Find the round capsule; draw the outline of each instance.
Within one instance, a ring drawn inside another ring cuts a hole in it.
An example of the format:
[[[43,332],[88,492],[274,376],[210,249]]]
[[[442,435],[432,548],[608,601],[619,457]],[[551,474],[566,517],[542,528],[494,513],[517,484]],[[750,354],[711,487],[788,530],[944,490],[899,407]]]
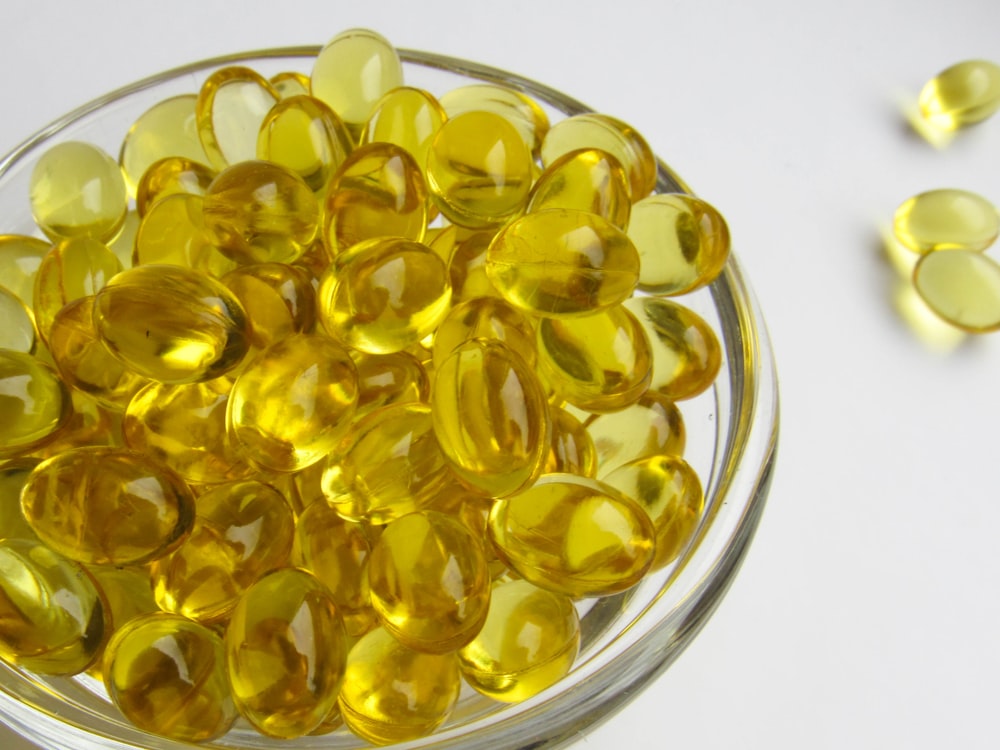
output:
[[[455,474],[466,484],[485,495],[499,497],[511,494],[530,484],[540,473],[549,448],[551,431],[549,411],[541,385],[532,369],[509,347],[497,341],[473,339],[460,346],[437,365],[432,386],[431,401],[435,435]]]
[[[906,247],[918,253],[925,253],[938,250],[958,250],[981,251],[990,246],[1000,233],[1000,215],[995,207],[982,196],[968,191],[953,189],[939,189],[925,192],[910,198],[897,208],[894,218],[894,232],[897,239]]]
[[[117,233],[123,224],[128,207],[126,184],[117,162],[98,147],[77,141],[68,141],[54,146],[44,153],[35,165],[30,182],[30,205],[36,223],[52,241],[77,237],[86,237],[101,241],[109,240]]]
[[[136,195],[136,208],[140,216],[145,216],[156,202],[170,195],[181,194],[199,196],[204,196],[216,173],[201,163],[182,157],[166,157],[151,164],[141,177],[138,184]]]
[[[457,657],[454,653],[434,654],[416,651],[400,643],[383,628],[377,628],[364,636],[352,647],[348,655],[343,686],[339,698],[340,711],[346,725],[356,735],[379,746],[418,738],[432,733],[450,716],[458,700],[461,688],[461,681]]]
[[[934,252],[924,255],[914,268],[913,281],[917,292],[931,310],[952,325],[971,333],[983,333],[1000,329],[1000,265],[991,258],[978,252],[957,250],[945,252]]]
[[[345,634],[333,600],[327,588],[305,570],[284,568],[262,577],[245,592],[234,610],[225,638],[227,667],[234,700],[239,711],[260,733],[273,737],[288,739],[308,734],[318,728],[335,706],[343,675],[347,650]]]
[[[635,246],[625,234],[599,216],[569,209],[552,209],[524,215],[497,233],[487,252],[486,271],[493,284],[508,302],[528,312],[547,317],[588,315],[621,303],[631,295],[639,280],[640,260]]]
[[[274,263],[243,265],[223,276],[221,281],[237,298],[243,306],[248,317],[251,346],[261,349],[297,333],[312,333],[316,322],[316,293],[308,274],[304,269],[286,264]]]
[[[463,86],[451,89],[441,96],[440,103],[450,119],[467,112],[480,111],[489,112],[500,116],[510,123],[519,133],[532,154],[538,154],[543,140],[550,127],[548,116],[535,100],[522,92],[509,87],[484,83]]]
[[[314,334],[300,334],[279,342],[260,353],[237,377],[229,398],[228,421],[231,435],[244,455],[255,464],[276,471],[297,471],[319,461],[333,450],[348,427],[358,400],[357,370],[346,349],[328,337]]]
[[[223,642],[219,635],[209,628],[176,615],[157,613],[135,618],[117,631],[108,645],[104,658],[104,681],[112,701],[132,723],[143,730],[185,742],[204,742],[220,737],[228,731],[238,716],[227,683]]]
[[[141,454],[123,449],[99,446],[67,450],[41,463],[31,474],[22,492],[22,508],[25,516],[42,541],[66,556],[84,563],[120,565],[145,563],[168,554],[179,545],[190,532],[194,521],[194,500],[190,490],[174,473],[157,466]]]
[[[107,602],[96,583],[83,567],[34,540],[9,538],[0,541],[0,659],[21,668],[45,674],[72,675],[86,670],[98,657],[111,627]]]
[[[595,478],[597,470],[597,451],[592,438],[584,424],[566,410],[558,407],[550,407],[552,431],[549,449],[543,467],[543,473],[568,473]]]
[[[0,439],[0,458],[25,453],[55,437],[66,425],[71,413],[69,394],[66,387],[50,367],[29,354],[0,349]]]
[[[37,340],[33,314],[19,297],[4,287],[0,285],[0,349],[30,354],[35,351]]]
[[[10,234],[0,235],[0,284],[18,297],[29,309],[33,309],[35,278],[43,260],[53,246],[48,242],[32,237]]]
[[[195,106],[198,135],[211,166],[219,172],[229,165],[256,158],[258,132],[267,115],[281,97],[270,83],[253,70],[239,66],[229,66],[217,70],[206,79],[198,94]]]
[[[682,455],[686,446],[686,430],[680,410],[672,400],[657,391],[649,391],[633,405],[619,411],[596,415],[585,422],[585,427],[593,442],[597,457],[597,477],[602,478],[620,466],[634,460],[659,454]]]
[[[922,115],[933,125],[943,130],[950,131],[985,120],[1000,109],[1000,66],[992,62],[983,60],[968,60],[956,64],[942,71],[928,82],[921,91],[918,104]]]
[[[358,369],[359,393],[357,412],[358,416],[372,412],[382,407],[398,403],[417,402],[427,402],[430,390],[429,376],[420,361],[414,356],[406,351],[380,355],[359,353],[354,357]]]
[[[435,331],[433,346],[433,358],[436,363],[442,363],[449,354],[467,341],[478,338],[497,340],[504,343],[520,356],[532,368],[537,358],[534,333],[531,321],[525,314],[502,299],[494,297],[480,297],[467,300],[455,305]]]
[[[237,267],[237,263],[225,255],[217,248],[207,232],[204,220],[204,197],[195,194],[180,193],[165,196],[154,204],[141,220],[134,242],[132,266],[162,264],[180,266],[200,271],[214,277],[219,277]]]
[[[451,297],[451,290],[445,265],[438,255],[421,243],[392,237],[368,240],[335,257],[333,264],[324,275],[319,290],[320,317],[325,329],[349,346],[373,354],[400,351],[416,344],[434,330],[447,313]]]
[[[494,585],[487,619],[475,639],[458,652],[463,678],[477,691],[493,699],[505,702],[520,702],[553,685],[569,673],[580,647],[580,621],[571,599],[564,595],[541,589],[524,580],[510,580]]]
[[[391,143],[408,151],[422,170],[427,158],[431,141],[448,117],[439,103],[429,92],[416,88],[401,86],[386,93],[375,105],[366,123],[360,138],[362,145],[376,142]]]
[[[624,591],[640,581],[652,565],[655,553],[655,531],[647,512],[615,489],[596,480],[564,474],[550,474],[542,477],[529,489],[496,502],[491,510],[488,529],[490,537],[504,561],[524,579],[542,588],[575,597],[603,596]]]
[[[632,204],[629,184],[624,169],[615,157],[598,149],[583,149],[565,154],[557,159],[542,172],[532,189],[527,206],[527,212],[556,208],[575,209],[599,215],[610,223],[624,231],[628,226]]]
[[[372,605],[385,629],[405,645],[416,650],[433,653],[452,652],[469,642],[481,628],[487,613],[490,591],[490,578],[482,543],[459,521],[439,512],[426,511],[407,515],[392,522],[386,527],[372,551],[368,566]]]
[[[426,171],[429,191],[436,205],[444,216],[454,223],[468,228],[484,228],[502,224],[524,209],[532,183],[533,165],[531,155],[520,134],[506,119],[489,112],[475,111],[462,114],[445,122],[435,135],[428,153]]]

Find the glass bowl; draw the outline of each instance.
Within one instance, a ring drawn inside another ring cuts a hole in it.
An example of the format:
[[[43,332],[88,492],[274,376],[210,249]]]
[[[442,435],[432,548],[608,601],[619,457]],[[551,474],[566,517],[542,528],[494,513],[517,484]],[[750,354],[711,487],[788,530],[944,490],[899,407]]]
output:
[[[623,594],[581,603],[582,639],[580,655],[569,677],[527,701],[513,705],[497,704],[466,688],[452,718],[435,735],[398,745],[407,748],[565,748],[594,724],[608,718],[663,672],[695,637],[720,602],[740,566],[762,514],[774,464],[778,429],[777,385],[771,349],[759,308],[735,257],[731,256],[726,269],[712,285],[678,300],[704,317],[719,335],[726,362],[713,387],[702,396],[679,403],[689,435],[685,458],[698,472],[705,486],[706,508],[696,534],[679,559]],[[171,96],[195,92],[214,69],[228,65],[246,65],[267,76],[291,69],[308,73],[319,47],[298,47],[246,53],[194,63],[142,80],[91,102],[47,126],[0,161],[0,233],[38,234],[28,204],[28,184],[34,163],[51,146],[70,139],[91,142],[116,155],[130,124],[152,105]],[[45,748],[104,750],[115,748],[179,749],[190,745],[151,735],[132,727],[109,702],[101,683],[89,677],[63,678],[32,675],[0,663],[0,718],[18,733]],[[521,90],[538,100],[553,121],[590,110],[578,101],[533,81],[482,65],[423,52],[400,50],[407,84],[424,88],[436,95],[468,83],[494,82]],[[257,734],[240,721],[229,734],[207,747],[246,748],[344,748],[368,746],[342,729],[332,734],[279,742]],[[691,192],[661,160],[658,171],[657,192]]]

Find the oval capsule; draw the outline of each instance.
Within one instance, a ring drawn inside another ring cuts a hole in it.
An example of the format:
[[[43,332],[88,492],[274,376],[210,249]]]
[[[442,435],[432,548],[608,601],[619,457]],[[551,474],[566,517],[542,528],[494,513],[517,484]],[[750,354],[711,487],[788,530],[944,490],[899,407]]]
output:
[[[495,297],[478,297],[455,304],[435,331],[433,345],[433,360],[439,364],[456,349],[467,341],[478,338],[496,340],[502,342],[523,359],[526,364],[533,367],[537,358],[535,339],[532,322],[525,314],[502,299]]]
[[[181,157],[174,156],[161,159],[151,164],[142,175],[136,191],[136,209],[140,216],[145,216],[156,202],[165,197],[178,194],[204,196],[216,173],[201,163]]]
[[[493,84],[483,83],[463,86],[451,89],[441,96],[440,102],[448,117],[453,118],[466,112],[483,111],[498,115],[510,123],[518,131],[532,155],[538,155],[543,140],[550,127],[548,116],[538,103],[528,95],[509,87]]]
[[[21,508],[20,497],[24,485],[31,472],[42,460],[37,458],[20,458],[0,462],[0,539],[22,539],[39,541],[37,535],[25,519]]]
[[[0,458],[25,453],[57,436],[58,432],[65,427],[71,414],[70,396],[65,386],[54,371],[32,355],[8,350],[0,350],[0,440]]]
[[[35,353],[37,338],[33,314],[19,297],[4,287],[0,285],[0,349],[30,354]]]
[[[362,145],[378,142],[390,143],[405,149],[412,155],[422,171],[426,161],[432,139],[448,117],[438,102],[429,92],[411,87],[401,86],[387,92],[375,105],[366,123],[360,138]]]
[[[921,91],[918,103],[922,116],[935,126],[949,132],[985,120],[1000,109],[1000,65],[984,60],[969,60],[955,64],[940,72],[926,84]]]
[[[596,477],[598,455],[594,442],[584,424],[566,410],[552,405],[550,409],[552,426],[552,435],[549,448],[543,467],[543,473],[570,473],[588,477]]]
[[[204,220],[204,198],[199,195],[180,193],[165,196],[154,204],[142,218],[135,239],[131,266],[160,264],[175,265],[196,270],[217,278],[237,267],[237,263],[225,255],[217,248],[207,232]]]
[[[487,272],[488,249],[495,236],[495,232],[491,230],[473,231],[457,238],[457,243],[449,257],[448,264],[449,277],[453,292],[452,297],[455,302],[462,302],[482,297],[501,297],[500,291],[495,287]]]
[[[33,309],[35,278],[43,260],[52,246],[49,242],[33,237],[11,234],[0,234],[0,277],[2,285],[17,296],[29,309]]]
[[[621,231],[599,216],[569,209],[552,209],[524,215],[499,231],[490,245],[486,257],[486,271],[493,284],[508,302],[528,312],[545,317],[587,315],[619,304],[630,296],[638,283],[640,272],[639,254],[630,239]]]
[[[604,596],[626,590],[640,581],[653,564],[655,531],[647,513],[632,500],[597,480],[565,474],[543,475],[530,489],[495,502],[490,514],[488,528],[490,537],[504,561],[524,579],[542,588],[573,597]]]
[[[414,356],[406,351],[380,355],[359,353],[354,357],[358,370],[359,385],[358,416],[372,412],[382,407],[398,403],[415,402],[427,402],[430,390],[429,376],[420,361]]]
[[[263,576],[246,591],[235,608],[225,636],[226,660],[233,698],[240,713],[259,731],[268,736],[288,739],[308,734],[318,728],[335,707],[344,671],[347,649],[343,628],[333,600],[327,589],[308,572],[294,568],[284,568]]]
[[[278,263],[265,263],[240,266],[222,277],[221,281],[238,299],[247,313],[251,345],[259,349],[263,349],[296,333],[312,333],[316,322],[316,293],[307,271],[299,267]]]
[[[195,108],[199,138],[211,165],[217,171],[224,170],[227,166],[256,158],[257,137],[264,119],[280,98],[278,93],[268,81],[251,69],[240,66],[228,66],[216,70],[203,83],[198,93]]]
[[[895,212],[893,227],[896,238],[906,247],[918,253],[926,253],[939,250],[960,250],[981,251],[992,245],[1000,232],[1000,215],[995,207],[983,197],[973,192],[955,189],[939,189],[921,193],[909,199],[899,206]]]
[[[575,209],[598,215],[625,232],[628,225],[632,205],[629,184],[624,169],[614,156],[598,149],[582,149],[567,153],[557,159],[543,171],[533,186],[527,205],[528,212],[557,208]]]
[[[185,483],[172,472],[157,466],[141,454],[126,449],[98,446],[66,450],[38,465],[25,483],[21,499],[24,515],[41,540],[67,557],[84,563],[117,565],[142,564],[166,555],[178,546],[190,532],[194,521],[194,498]]]
[[[153,164],[165,158],[175,158],[198,163],[207,163],[208,159],[199,136],[196,112],[197,94],[184,94],[163,100],[149,108],[132,124],[123,141],[119,155],[119,161],[130,193],[136,196],[144,174]]]
[[[310,86],[309,76],[296,71],[284,71],[272,76],[269,81],[278,93],[282,99],[300,95],[308,95]]]
[[[970,333],[983,333],[1000,329],[1000,264],[984,254],[966,250],[943,251],[924,254],[913,270],[913,281],[917,292],[931,310],[946,321]]]
[[[659,454],[682,456],[686,445],[686,430],[681,412],[673,401],[657,391],[649,391],[635,403],[620,411],[596,415],[585,422],[585,427],[593,442],[597,457],[597,477],[602,478],[618,467],[636,459]]]

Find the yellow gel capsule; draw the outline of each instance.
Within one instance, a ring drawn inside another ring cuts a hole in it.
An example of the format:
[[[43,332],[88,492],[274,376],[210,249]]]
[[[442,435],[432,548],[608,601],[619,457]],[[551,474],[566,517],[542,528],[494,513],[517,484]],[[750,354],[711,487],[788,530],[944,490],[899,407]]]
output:
[[[436,363],[441,363],[453,351],[467,341],[478,338],[500,340],[520,356],[532,368],[537,360],[533,327],[528,317],[503,299],[491,297],[480,297],[467,300],[454,306],[436,330],[433,343],[433,358]]]
[[[129,621],[137,617],[159,612],[153,594],[147,569],[139,567],[114,567],[98,565],[84,566],[95,580],[104,595],[108,605],[109,637]],[[88,669],[86,673],[103,682],[103,660],[104,648],[100,655]]]
[[[31,474],[22,492],[22,508],[25,516],[42,541],[66,556],[84,563],[120,565],[145,563],[168,554],[190,533],[194,520],[194,499],[188,487],[173,472],[157,466],[143,455],[124,449],[99,446],[67,450],[41,463]]]
[[[607,475],[603,481],[637,502],[649,515],[655,529],[656,549],[652,570],[662,568],[677,558],[693,536],[704,509],[704,496],[700,480],[694,470],[680,457],[660,455],[644,458],[625,464]]]
[[[237,267],[237,263],[225,255],[216,247],[207,233],[204,221],[204,200],[202,196],[190,194],[172,194],[162,198],[153,205],[142,219],[136,236],[133,257],[133,266],[158,264],[175,265],[193,269],[218,277]]]
[[[620,466],[637,459],[659,454],[682,455],[686,446],[686,430],[681,413],[674,402],[662,394],[654,391],[649,391],[636,403],[620,411],[597,415],[586,421],[585,426],[593,442],[597,457],[597,477],[601,479]]]
[[[304,269],[280,263],[265,263],[241,266],[227,274],[221,279],[223,284],[232,291],[247,312],[251,345],[261,350],[296,333],[311,333],[315,327],[316,317],[316,294],[308,275]]]
[[[985,120],[1000,109],[1000,65],[984,60],[970,60],[958,63],[945,69],[925,84],[919,96],[919,106],[922,116],[935,126],[948,132]]]
[[[359,398],[356,415],[360,416],[392,404],[411,402],[427,402],[430,390],[429,377],[420,361],[411,354],[403,351],[389,354],[377,355],[358,353],[355,357],[359,381]]]
[[[545,112],[531,97],[514,89],[486,83],[463,86],[452,89],[441,95],[440,102],[449,118],[453,118],[466,112],[479,111],[489,112],[501,116],[516,128],[531,153],[538,154],[542,141],[549,129],[549,119]]]
[[[312,97],[303,95],[283,98],[275,104],[263,121],[258,136],[256,158],[280,164],[298,174],[314,193],[322,191],[350,152],[353,145],[350,134],[342,121],[325,103]]]
[[[549,448],[551,431],[550,415],[543,391],[533,370],[509,347],[497,341],[473,339],[458,347],[436,367],[431,397],[435,435],[454,472],[464,483],[485,495],[501,497],[517,491],[531,483],[540,473]]]
[[[65,386],[50,367],[29,354],[0,349],[0,458],[17,455],[28,451],[54,438],[65,425],[70,415],[70,398]]]
[[[566,208],[584,211],[598,215],[623,231],[627,228],[632,205],[629,184],[623,168],[615,157],[598,149],[583,149],[565,154],[557,159],[542,172],[534,186],[528,200],[527,211],[531,212],[554,208]]]
[[[227,430],[227,412],[231,383],[225,377],[201,383],[179,384],[151,383],[135,394],[127,406],[122,426],[125,443],[131,448],[168,467],[190,483],[213,484],[247,478],[252,471],[232,443]]]
[[[107,603],[97,584],[85,569],[37,541],[10,538],[0,541],[0,659],[21,668],[45,674],[70,675],[84,672],[98,656],[111,627]]]
[[[115,412],[104,409],[92,398],[74,390],[70,392],[69,405],[69,415],[63,428],[59,430],[55,437],[32,451],[30,455],[42,459],[47,459],[72,448],[94,446],[110,446],[123,447],[120,426],[120,416]]]
[[[146,379],[132,372],[109,352],[100,339],[93,317],[94,297],[83,297],[66,304],[56,315],[49,332],[48,346],[57,370],[65,383],[95,399],[103,407],[117,411],[122,411],[136,392],[146,384]]]
[[[50,243],[36,238],[20,235],[0,235],[0,285],[14,293],[29,309],[33,308],[35,279],[38,270],[44,258],[52,247]]]
[[[910,198],[897,208],[894,218],[894,232],[897,239],[906,247],[918,253],[924,253],[940,250],[960,250],[981,251],[990,246],[1000,233],[1000,215],[995,207],[982,196],[968,191],[953,189],[939,189],[925,192]]]
[[[351,29],[340,33],[322,48],[315,61],[310,78],[311,95],[326,103],[344,121],[356,142],[377,101],[387,92],[404,84],[402,66],[396,49],[381,34],[365,29]]]
[[[570,473],[588,477],[596,477],[598,455],[593,439],[585,426],[575,417],[564,409],[550,406],[552,427],[552,435],[549,448],[543,467],[543,473]]]
[[[439,103],[429,92],[416,88],[401,86],[386,93],[375,105],[366,123],[360,138],[362,144],[380,142],[393,144],[404,149],[412,155],[422,171],[426,162],[431,140],[446,120],[447,116]]]
[[[156,601],[161,609],[201,622],[216,622],[228,616],[235,607],[240,596],[262,575],[287,564],[293,540],[295,522],[291,508],[284,496],[271,486],[254,480],[215,486],[198,497],[196,518],[191,534],[173,553],[154,562],[150,570]]]
[[[407,515],[394,521],[387,526],[372,550],[368,566],[372,604],[384,628],[403,644],[418,651],[441,654],[451,652],[465,645],[479,632],[487,613],[490,595],[490,578],[482,543],[459,521],[443,513],[425,511]]]
[[[129,192],[136,195],[141,179],[150,166],[162,159],[172,157],[205,164],[209,160],[199,138],[196,110],[197,95],[185,94],[166,99],[155,104],[137,119],[126,134],[120,150],[119,159]]]
[[[0,285],[0,349],[5,349],[30,354],[35,351],[37,339],[33,315],[22,300],[13,293],[4,287]]]
[[[135,240],[140,224],[140,217],[137,211],[129,210],[126,215],[125,221],[119,234],[107,246],[118,260],[123,269],[130,268],[134,265],[133,260]]]
[[[294,71],[284,71],[271,77],[269,81],[282,99],[300,95],[309,95],[310,81],[308,75]]]
[[[489,535],[504,561],[524,579],[542,588],[576,598],[607,595],[624,591],[639,582],[653,564],[655,531],[647,513],[632,500],[597,480],[565,474],[543,475],[531,488],[496,502],[490,514]]]
[[[38,226],[53,241],[77,237],[84,237],[105,241],[115,236],[123,224],[128,207],[126,185],[118,164],[114,159],[97,147],[87,143],[68,141],[54,146],[43,154],[35,166],[30,181],[30,200],[32,213]]]
[[[630,239],[620,230],[597,215],[568,209],[552,209],[525,215],[511,223],[499,232],[489,247],[486,258],[486,271],[494,285],[508,302],[528,312],[546,317],[588,315],[621,303],[631,295],[639,279],[640,269],[639,254]]]
[[[715,208],[703,200],[681,193],[652,195],[635,203],[632,210],[627,234],[638,250],[641,260],[639,288],[654,294],[679,295],[692,291],[713,281],[721,272],[729,256],[730,238],[727,223]]]
[[[121,264],[105,244],[93,239],[81,237],[60,242],[53,247],[43,260],[36,273],[34,295],[34,314],[39,333],[47,340],[49,331],[56,314],[65,304],[75,299],[96,294],[109,283],[112,278],[122,270]]]
[[[332,597],[324,585],[303,569],[283,568],[262,577],[245,592],[236,607],[225,635],[226,660],[234,700],[239,711],[261,734],[288,739],[308,734],[318,728],[335,706],[344,671],[347,649],[345,634]]]
[[[489,112],[474,111],[462,114],[445,122],[433,138],[425,167],[430,194],[442,214],[455,224],[471,228],[484,228],[504,223],[524,209],[532,182],[533,162],[529,151],[517,130],[504,118]]]
[[[568,674],[577,655],[580,643],[580,621],[571,599],[563,595],[541,589],[524,580],[511,580],[494,585],[488,616],[480,632],[473,641],[458,652],[463,677],[477,691],[493,699],[505,702],[520,702],[553,685]]]
[[[3,461],[0,465],[0,539],[21,539],[38,541],[38,537],[25,519],[21,508],[20,497],[22,489],[30,473],[41,461],[36,458],[20,458]]]
[[[966,250],[945,251],[925,254],[914,268],[913,279],[917,293],[934,312],[946,321],[970,333],[983,333],[1000,329],[1000,265],[989,257],[980,253]]]
[[[681,400],[694,397],[706,391],[715,380],[721,366],[723,356],[719,340],[708,323],[691,310],[671,300],[655,298],[635,298],[624,305],[639,319],[651,345],[653,365],[650,389],[658,391],[673,400]]]
[[[383,525],[406,514],[430,507],[456,484],[434,434],[430,406],[418,403],[401,403],[384,407],[367,415],[355,423],[341,445],[327,459],[322,481],[323,491],[330,505],[344,518]]]
[[[489,247],[495,236],[495,232],[491,230],[473,232],[466,237],[459,238],[448,261],[449,277],[453,291],[453,301],[462,302],[482,297],[501,297],[500,293],[494,285],[487,272],[487,254]]]
[[[180,194],[200,196],[204,196],[216,173],[203,164],[181,157],[168,157],[152,163],[142,175],[138,183],[136,198],[136,208],[140,216],[145,216],[156,202],[170,195]]]
[[[540,321],[537,336],[538,355],[541,374],[559,397],[579,408],[593,412],[615,411],[634,403],[647,391],[652,377],[653,359],[649,341],[638,319],[624,307],[619,306],[585,317],[563,318],[545,318]]]
[[[352,647],[348,655],[344,682],[339,698],[340,711],[346,725],[354,734],[375,745],[387,745],[417,738],[430,734],[448,719],[457,702],[462,687],[457,658],[454,653],[432,654],[415,651],[399,643],[384,628],[377,628],[364,636]]]
[[[541,147],[542,164],[547,168],[563,155],[581,149],[596,148],[610,154],[618,160],[628,176],[632,201],[637,201],[649,195],[656,186],[657,166],[654,155],[643,137],[631,126],[610,116],[594,113],[586,113],[567,118],[555,124],[546,134]]]
[[[235,296],[214,279],[186,268],[167,265],[150,265],[133,268],[118,274],[97,296],[95,303],[95,317],[102,340],[112,353],[136,373],[161,382],[176,383],[210,380],[229,371],[241,362],[249,348],[246,315]]]
[[[255,464],[276,471],[297,471],[319,461],[333,450],[348,427],[357,403],[358,393],[357,370],[347,351],[339,344],[325,335],[299,334],[272,345],[252,360],[236,379],[230,395],[228,418],[231,434],[246,457]]]
[[[256,158],[258,132],[265,118],[279,98],[279,94],[269,82],[251,69],[239,66],[231,66],[217,70],[205,80],[199,92],[195,106],[198,135],[211,166],[219,172],[229,165]]]
[[[104,681],[111,699],[128,720],[143,730],[185,742],[204,742],[220,737],[228,731],[238,716],[227,683],[223,639],[211,629],[176,615],[157,613],[135,618],[117,631],[108,645],[104,658]]]
[[[388,237],[368,240],[335,257],[333,264],[324,275],[319,290],[319,305],[321,320],[326,330],[349,346],[373,354],[401,351],[416,344],[434,330],[447,313],[451,296],[446,267],[438,255],[421,243],[401,238]]]
[[[420,168],[408,151],[392,144],[376,143],[359,147],[346,159],[332,179],[325,204],[324,239],[333,255],[345,252],[360,242],[374,238],[397,237],[418,241],[423,239],[427,217],[427,191]]]
[[[303,254],[316,235],[319,219],[319,206],[313,193],[299,175],[280,165],[262,161],[245,161],[224,169],[212,182],[204,199],[204,218],[207,231],[221,251],[241,264],[260,262],[292,262]]]

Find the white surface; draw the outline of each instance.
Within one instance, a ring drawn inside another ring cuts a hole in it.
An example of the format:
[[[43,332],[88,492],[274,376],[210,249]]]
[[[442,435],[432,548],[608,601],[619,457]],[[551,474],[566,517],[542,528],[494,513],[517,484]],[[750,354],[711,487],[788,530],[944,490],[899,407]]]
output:
[[[1000,4],[993,0],[838,0],[821,9],[797,0],[737,3],[694,2],[505,3],[377,2],[26,3],[6,1],[0,68],[5,99],[0,124],[0,151],[5,151],[63,112],[120,85],[182,62],[245,49],[319,42],[352,25],[374,27],[396,44],[474,59],[541,80],[635,125],[700,195],[722,209],[770,325],[782,387],[782,437],[775,483],[761,529],[732,591],[696,642],[659,681],[607,725],[580,740],[580,748],[770,748],[993,747],[1000,650],[997,640],[1000,506],[996,480],[1000,337],[978,339],[946,355],[926,347],[897,318],[888,299],[892,275],[879,256],[879,228],[903,199],[929,188],[951,186],[974,190],[1000,203],[1000,117],[962,135],[948,150],[936,151],[907,131],[897,99],[915,95],[924,80],[953,62],[974,57],[1000,59]],[[0,734],[0,748],[20,748]]]

